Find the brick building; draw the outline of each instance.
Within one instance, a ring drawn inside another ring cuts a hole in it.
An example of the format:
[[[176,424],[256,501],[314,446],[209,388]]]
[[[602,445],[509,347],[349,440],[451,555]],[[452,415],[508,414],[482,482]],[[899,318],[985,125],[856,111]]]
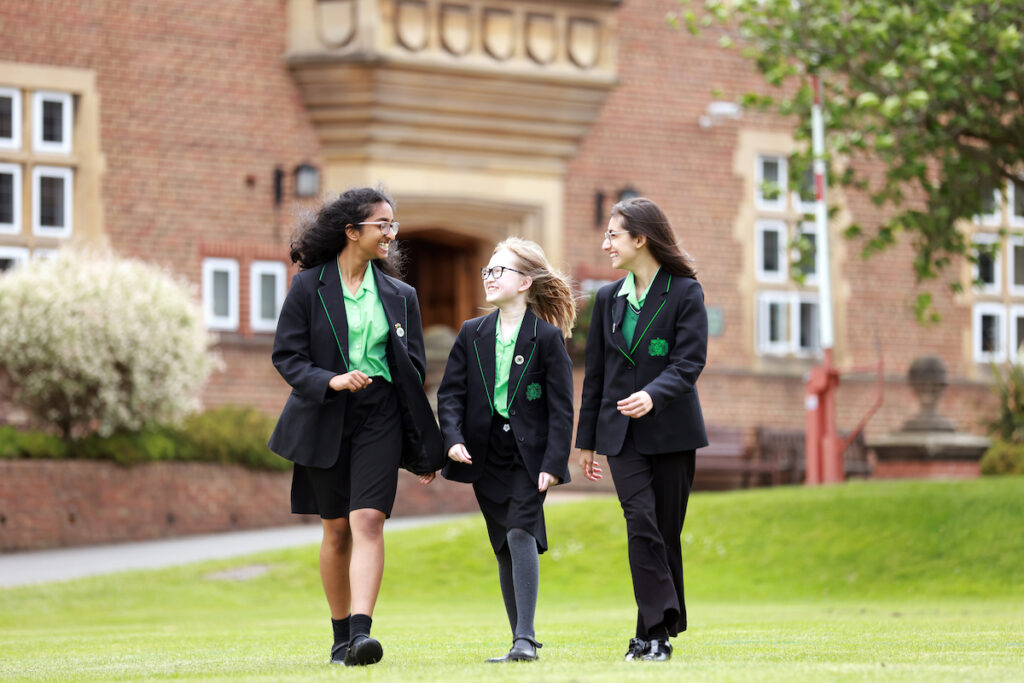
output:
[[[11,267],[75,241],[106,243],[122,254],[166,265],[197,283],[227,366],[206,388],[206,404],[245,403],[275,413],[288,392],[269,362],[276,312],[290,275],[285,246],[299,214],[316,206],[319,193],[382,181],[396,195],[404,245],[410,256],[409,280],[420,292],[425,324],[454,326],[482,303],[476,271],[498,238],[520,234],[541,242],[551,257],[587,286],[616,277],[599,246],[609,207],[624,191],[650,196],[667,210],[687,250],[696,257],[711,316],[712,338],[701,390],[707,422],[718,426],[802,428],[804,375],[816,362],[817,288],[812,265],[802,285],[790,278],[788,242],[799,230],[813,238],[813,226],[804,222],[800,187],[765,196],[763,180],[786,182],[786,156],[793,148],[790,122],[754,112],[738,118],[709,116],[712,100],[733,101],[760,82],[747,62],[717,47],[714,36],[698,37],[670,28],[664,19],[674,0],[164,0],[4,0],[0,13],[0,267]],[[954,297],[936,290],[941,326],[919,327],[910,308],[916,294],[907,244],[863,262],[855,245],[837,237],[852,215],[869,227],[879,215],[865,198],[832,192],[841,209],[832,226],[837,364],[850,370],[877,362],[876,338],[885,356],[886,405],[868,426],[870,435],[892,431],[917,410],[904,376],[915,356],[937,354],[948,366],[952,385],[939,408],[965,430],[979,432],[978,418],[991,408],[988,360],[1003,362],[1024,338],[1024,235],[1024,188],[1010,190],[975,227],[983,240],[1007,240],[1001,256],[978,264],[986,286]],[[839,425],[850,429],[874,399],[874,375],[867,372],[846,375],[839,391]],[[973,275],[966,263],[955,273],[967,284]]]

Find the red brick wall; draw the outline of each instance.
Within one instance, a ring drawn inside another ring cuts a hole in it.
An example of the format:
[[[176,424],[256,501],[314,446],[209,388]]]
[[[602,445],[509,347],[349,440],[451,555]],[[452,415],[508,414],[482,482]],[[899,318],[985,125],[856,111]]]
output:
[[[192,463],[151,463],[128,468],[109,463],[81,461],[0,461],[0,552],[140,540],[303,523],[317,523],[316,517],[290,514],[290,473],[255,472],[238,466]],[[402,471],[393,516],[403,516],[471,511],[478,509],[470,486],[438,480],[423,488],[412,475]]]

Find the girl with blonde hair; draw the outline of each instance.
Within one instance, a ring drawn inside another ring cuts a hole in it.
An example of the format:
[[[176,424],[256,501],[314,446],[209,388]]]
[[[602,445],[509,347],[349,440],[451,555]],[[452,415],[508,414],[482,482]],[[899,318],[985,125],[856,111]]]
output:
[[[518,238],[508,238],[497,245],[487,266],[481,272],[487,302],[496,308],[491,313],[464,322],[452,349],[438,393],[438,414],[449,461],[441,473],[446,479],[473,484],[499,569],[499,581],[514,641],[509,652],[488,662],[530,661],[538,659],[534,623],[539,581],[539,554],[548,550],[543,505],[549,487],[569,481],[568,460],[571,444],[573,413],[572,365],[563,340],[569,337],[576,318],[575,299],[568,280],[552,268],[539,244]]]

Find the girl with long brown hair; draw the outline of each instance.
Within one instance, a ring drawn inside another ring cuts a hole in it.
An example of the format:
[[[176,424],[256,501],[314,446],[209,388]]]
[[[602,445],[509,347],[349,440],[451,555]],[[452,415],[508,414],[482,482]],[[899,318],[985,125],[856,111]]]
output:
[[[484,518],[499,570],[499,581],[513,637],[511,650],[489,662],[530,661],[538,658],[534,622],[539,579],[539,555],[548,549],[543,507],[548,487],[569,481],[568,460],[571,443],[573,408],[572,366],[563,339],[570,337],[576,314],[574,295],[566,278],[553,269],[538,244],[518,238],[510,238],[498,244],[482,274],[486,300],[496,308],[490,314],[464,322],[452,349],[438,393],[438,410],[448,462],[441,474],[448,479],[472,484]]]

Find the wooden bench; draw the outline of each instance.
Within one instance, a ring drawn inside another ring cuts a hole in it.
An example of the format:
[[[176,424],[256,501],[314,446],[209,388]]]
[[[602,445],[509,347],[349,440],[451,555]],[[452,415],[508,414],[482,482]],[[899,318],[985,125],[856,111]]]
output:
[[[778,483],[779,473],[774,463],[761,460],[753,449],[746,447],[743,428],[708,426],[707,431],[709,446],[696,450],[696,471],[694,488],[708,490],[740,488]]]
[[[756,449],[762,462],[772,463],[777,471],[777,484],[802,484],[805,478],[805,433],[801,430],[792,430],[758,427],[756,431]],[[867,456],[868,450],[862,431],[848,446],[843,455],[845,478],[868,478],[871,474],[871,466]],[[840,434],[844,440],[848,434]]]

